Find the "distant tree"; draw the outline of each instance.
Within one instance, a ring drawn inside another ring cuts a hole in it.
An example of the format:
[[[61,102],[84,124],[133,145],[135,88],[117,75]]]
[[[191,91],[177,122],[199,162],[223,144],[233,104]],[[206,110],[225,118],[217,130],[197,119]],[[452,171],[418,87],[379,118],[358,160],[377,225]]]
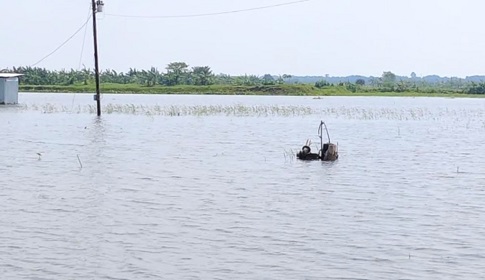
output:
[[[84,85],[87,85],[90,78],[90,77],[94,76],[94,74],[91,70],[84,67],[81,71],[80,76],[82,81]]]
[[[191,73],[194,86],[195,85],[209,85],[214,83],[214,76],[209,66],[198,66],[192,68],[192,73]]]
[[[395,90],[395,91],[399,92],[403,92],[408,91],[411,86],[411,84],[402,80],[400,80],[397,84]]]
[[[249,85],[258,85],[262,83],[262,80],[256,75],[251,75],[247,76],[247,81]]]
[[[330,86],[330,82],[329,84],[326,80],[319,80],[321,81],[317,81],[315,84],[315,87],[320,88],[321,88],[325,87]]]
[[[147,72],[147,86],[155,86],[161,79],[161,75],[157,68],[153,67],[150,67],[152,68],[148,71]]]
[[[189,65],[184,62],[173,62],[168,64],[166,68],[167,72],[165,75],[164,84],[171,86],[183,84],[187,81],[188,75],[188,66]]]
[[[465,92],[469,94],[485,94],[485,82],[478,83],[472,82],[471,83],[471,84]]]
[[[273,76],[269,74],[265,74],[264,76],[263,74],[262,81],[264,85],[273,85],[275,84],[275,80]]]
[[[393,73],[389,71],[385,72],[383,72],[382,77],[383,82],[386,83],[395,83],[396,81],[396,75]]]
[[[227,85],[236,84],[236,79],[227,74],[222,74],[222,73],[215,76],[214,77],[214,81],[216,84],[220,84]]]
[[[288,80],[292,78],[292,75],[286,74],[282,74],[284,75],[279,75],[277,79],[276,78],[276,83],[279,84],[283,84],[288,83]]]
[[[245,76],[240,76],[236,78],[236,84],[241,85],[252,86],[257,85],[261,85],[262,83],[262,79],[255,75],[243,75]]]
[[[380,78],[372,77],[370,77],[369,82],[370,85],[374,87],[379,87],[382,82]]]
[[[277,77],[279,78],[276,79],[276,83],[279,84],[284,84],[285,82],[285,81],[281,75]]]
[[[360,85],[361,86],[365,85],[365,80],[363,79],[357,79],[355,83],[356,85]]]
[[[413,79],[413,80],[417,78],[415,77],[417,77],[415,72],[412,72],[410,75],[411,79]]]
[[[382,80],[382,85],[384,90],[387,91],[393,91],[396,81],[396,75],[393,73],[389,71],[385,72],[384,71],[381,78]]]
[[[346,85],[345,86],[348,91],[355,93],[357,90],[357,88],[356,84],[353,84],[349,82],[344,84]]]

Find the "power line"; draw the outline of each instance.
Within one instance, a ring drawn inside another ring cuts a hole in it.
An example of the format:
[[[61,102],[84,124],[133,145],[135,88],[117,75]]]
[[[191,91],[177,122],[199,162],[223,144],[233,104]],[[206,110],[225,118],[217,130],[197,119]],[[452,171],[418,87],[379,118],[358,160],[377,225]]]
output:
[[[78,71],[81,67],[82,61],[84,50],[85,43],[86,39],[87,30],[88,28],[87,24],[85,24],[85,28],[84,33],[82,46],[80,56],[78,68]],[[88,13],[88,22],[91,16],[91,6],[89,6]]]
[[[73,34],[65,41],[59,46],[50,53],[45,56],[41,59],[35,63],[30,66],[33,67],[37,65],[52,55],[56,52],[66,44],[83,29],[88,23],[91,17],[92,16],[89,16],[85,23],[79,28],[78,28],[74,34]]]
[[[117,17],[132,18],[188,18],[199,17],[214,16],[228,14],[246,12],[258,10],[274,8],[284,6],[292,5],[312,1],[310,0],[302,0],[298,1],[294,1],[271,5],[244,9],[235,10],[219,12],[209,13],[194,14],[176,15],[171,15],[151,16],[131,15],[109,14],[104,14],[107,16]]]
[[[84,33],[82,46],[80,55],[78,68],[77,70],[79,71],[81,67],[84,50],[85,45],[86,37],[88,26],[89,25],[85,24],[85,28]],[[74,92],[71,107],[71,111],[73,110],[76,96],[76,92],[75,94]],[[89,5],[88,11],[88,15],[87,17],[89,22],[89,20],[92,14],[91,13],[91,5]]]

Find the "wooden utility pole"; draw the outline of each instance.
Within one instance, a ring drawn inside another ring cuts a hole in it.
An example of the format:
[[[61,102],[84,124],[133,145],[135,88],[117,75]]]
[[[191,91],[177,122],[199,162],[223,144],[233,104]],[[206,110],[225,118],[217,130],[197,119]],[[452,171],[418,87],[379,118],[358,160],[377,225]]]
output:
[[[93,28],[94,49],[95,67],[95,74],[96,92],[95,99],[97,103],[97,116],[101,116],[100,89],[99,70],[98,57],[97,38],[97,34],[96,13],[101,10],[98,10],[98,6],[103,6],[104,4],[100,1],[95,2],[95,0],[92,0],[92,6]]]

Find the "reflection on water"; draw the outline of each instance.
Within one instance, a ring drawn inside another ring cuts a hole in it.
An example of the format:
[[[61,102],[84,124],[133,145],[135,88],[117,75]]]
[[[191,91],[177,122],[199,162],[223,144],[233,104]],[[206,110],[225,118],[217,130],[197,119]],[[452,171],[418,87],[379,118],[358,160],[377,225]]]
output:
[[[480,279],[484,273],[485,219],[485,100],[479,99],[399,98],[324,98],[319,100],[303,97],[261,97],[104,95],[103,106],[133,105],[137,108],[205,108],[279,108],[292,108],[301,114],[224,113],[167,115],[161,114],[106,113],[100,119],[90,112],[62,110],[49,112],[37,109],[49,104],[54,108],[87,106],[93,102],[91,95],[77,95],[72,106],[72,95],[54,94],[21,94],[21,106],[0,108],[3,148],[0,152],[0,213],[0,270],[4,279],[183,279],[187,278],[300,279]],[[321,118],[327,122],[333,142],[339,142],[340,158],[335,163],[301,162],[288,155],[310,138],[317,142],[317,128]]]

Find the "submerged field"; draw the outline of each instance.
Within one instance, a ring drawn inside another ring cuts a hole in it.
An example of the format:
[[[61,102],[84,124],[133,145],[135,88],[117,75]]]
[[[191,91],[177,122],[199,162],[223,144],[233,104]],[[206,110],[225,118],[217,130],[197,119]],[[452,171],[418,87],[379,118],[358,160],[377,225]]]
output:
[[[92,94],[20,93],[18,106],[0,106],[1,129],[5,148],[0,150],[1,195],[0,268],[4,279],[159,279],[161,274],[168,279],[322,279],[361,279],[364,274],[366,279],[481,279],[485,273],[483,250],[485,243],[485,99],[455,98],[412,98],[279,96],[225,96],[130,94],[102,94],[103,115],[97,118]],[[338,144],[340,157],[336,162],[300,162],[293,156],[308,139],[318,145],[318,126],[321,120],[326,122],[333,142]]]

